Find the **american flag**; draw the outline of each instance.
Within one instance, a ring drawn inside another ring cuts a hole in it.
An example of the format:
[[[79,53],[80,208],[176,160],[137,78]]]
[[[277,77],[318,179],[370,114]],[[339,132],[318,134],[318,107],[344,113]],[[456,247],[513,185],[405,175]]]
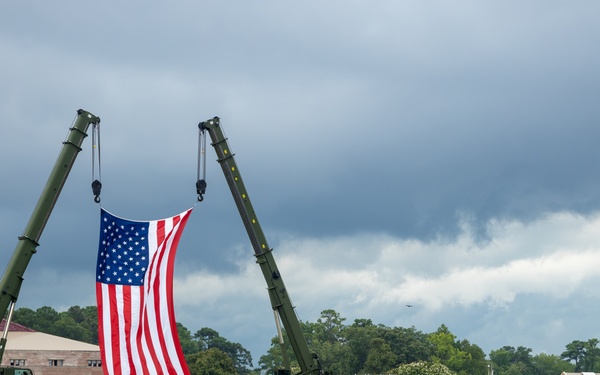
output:
[[[101,214],[100,240],[96,273],[96,295],[98,308],[99,330],[99,338],[104,374],[121,375],[148,374],[190,374],[178,338],[173,303],[173,275],[175,254],[179,240],[192,209],[167,219],[146,222],[129,220],[117,217],[102,209]]]

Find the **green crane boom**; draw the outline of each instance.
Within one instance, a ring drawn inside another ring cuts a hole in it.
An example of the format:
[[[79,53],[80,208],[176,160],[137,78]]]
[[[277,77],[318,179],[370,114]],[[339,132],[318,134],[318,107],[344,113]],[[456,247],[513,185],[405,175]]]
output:
[[[0,315],[8,315],[3,336],[0,340],[0,362],[2,359],[7,339],[8,330],[13,309],[18,298],[22,283],[24,279],[24,274],[33,254],[37,252],[38,242],[45,227],[70,171],[79,152],[84,138],[87,137],[87,131],[90,124],[98,124],[101,119],[83,110],[78,110],[76,118],[63,145],[62,149],[49,177],[45,187],[23,233],[20,237],[16,247],[0,281]]]
[[[253,247],[257,263],[259,264],[268,287],[268,291],[273,310],[277,311],[286,331],[297,360],[301,369],[301,374],[323,375],[323,371],[316,355],[311,353],[296,315],[279,270],[256,215],[241,176],[237,165],[221,126],[219,118],[215,118],[199,123],[200,131],[208,131],[221,166]]]

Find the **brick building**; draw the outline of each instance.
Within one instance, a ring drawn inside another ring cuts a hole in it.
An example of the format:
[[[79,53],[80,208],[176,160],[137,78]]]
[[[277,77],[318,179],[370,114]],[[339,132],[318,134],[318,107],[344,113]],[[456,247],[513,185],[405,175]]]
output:
[[[102,375],[100,349],[98,345],[94,345],[39,332],[33,330],[18,324],[11,323],[7,338],[7,342],[1,366],[13,366],[26,367],[32,370],[35,375]],[[0,322],[0,332],[4,329],[5,322]]]

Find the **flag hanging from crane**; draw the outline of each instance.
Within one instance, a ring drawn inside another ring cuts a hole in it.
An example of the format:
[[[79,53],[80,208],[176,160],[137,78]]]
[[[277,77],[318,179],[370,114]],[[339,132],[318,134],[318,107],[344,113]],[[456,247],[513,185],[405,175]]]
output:
[[[154,221],[134,221],[117,217],[102,208],[101,213],[100,239],[96,275],[96,293],[99,327],[98,331],[104,374],[117,375],[152,374],[190,374],[179,342],[173,304],[173,276],[175,255],[179,240],[192,209],[170,218]]]

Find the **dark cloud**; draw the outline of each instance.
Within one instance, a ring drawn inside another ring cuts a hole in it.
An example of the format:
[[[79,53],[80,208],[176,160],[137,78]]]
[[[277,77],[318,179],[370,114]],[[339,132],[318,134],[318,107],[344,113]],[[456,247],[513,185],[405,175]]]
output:
[[[135,219],[156,219],[181,212],[195,203],[197,122],[220,115],[259,218],[274,247],[285,244],[286,235],[322,239],[370,234],[425,241],[443,238],[449,245],[462,236],[466,222],[480,241],[492,241],[488,223],[495,220],[531,223],[552,213],[566,211],[589,216],[600,209],[598,130],[599,53],[596,44],[598,3],[590,0],[567,5],[554,1],[480,3],[473,1],[428,4],[384,2],[364,4],[346,2],[287,4],[272,1],[260,4],[182,3],[102,3],[88,4],[19,2],[5,6],[0,16],[0,47],[5,52],[0,63],[0,164],[2,207],[0,225],[0,261],[6,262],[36,202],[77,108],[87,109],[102,118],[103,186],[102,205],[119,215]],[[25,278],[23,304],[54,304],[53,294],[39,285],[56,283],[58,289],[68,287],[59,275],[73,270],[73,280],[92,280],[97,238],[98,208],[91,200],[90,140],[86,140]],[[181,243],[178,266],[183,277],[202,269],[229,276],[239,275],[239,261],[254,261],[244,230],[213,152],[208,150],[208,188],[205,202],[197,205]],[[93,303],[91,287],[78,286],[61,301],[64,306]],[[429,320],[427,330],[443,321]]]

